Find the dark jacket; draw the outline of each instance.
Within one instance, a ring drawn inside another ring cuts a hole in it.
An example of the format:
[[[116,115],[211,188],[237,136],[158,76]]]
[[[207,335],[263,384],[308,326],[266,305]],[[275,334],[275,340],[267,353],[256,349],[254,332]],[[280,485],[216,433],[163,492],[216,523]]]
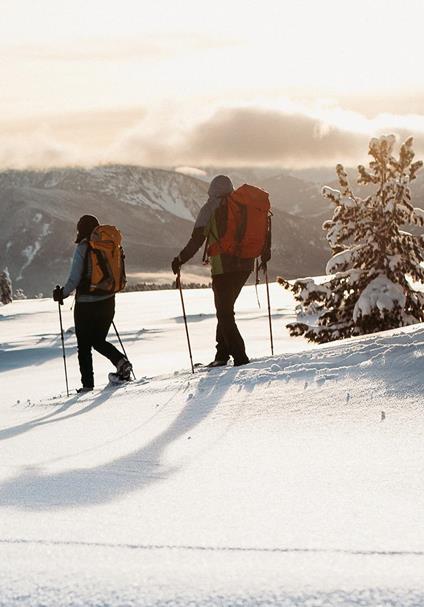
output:
[[[223,203],[226,197],[234,191],[233,185],[229,177],[223,175],[219,175],[212,180],[208,192],[208,199],[199,212],[190,240],[180,253],[179,256],[181,263],[185,263],[195,255],[195,254],[204,243],[207,237],[209,244],[217,241],[224,234],[226,227],[225,205]],[[215,275],[232,272],[247,271],[252,271],[254,266],[254,259],[242,259],[235,256],[224,254],[219,254],[209,258],[211,266],[211,274]]]

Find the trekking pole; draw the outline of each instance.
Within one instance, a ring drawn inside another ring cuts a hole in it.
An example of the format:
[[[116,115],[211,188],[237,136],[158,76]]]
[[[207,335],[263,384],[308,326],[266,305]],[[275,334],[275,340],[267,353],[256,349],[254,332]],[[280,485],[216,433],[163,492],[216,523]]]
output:
[[[259,277],[259,262],[257,258],[256,261],[256,266],[255,275],[256,273],[255,282],[255,286],[256,296],[259,310],[260,308],[261,310],[261,306],[258,291],[258,286],[260,282]]]
[[[270,299],[269,288],[267,267],[265,264],[265,271],[264,269],[265,274],[266,284],[267,297],[268,307],[269,329],[270,333],[271,353],[274,356],[273,337],[272,328]]]
[[[180,270],[176,277],[176,287],[179,289],[183,313],[186,334],[189,353],[192,373],[194,374],[194,368],[190,340],[189,336],[187,319],[182,291],[180,272]]]
[[[69,398],[68,378],[67,374],[66,357],[65,353],[64,336],[64,335],[61,310],[61,304],[63,304],[63,301],[58,301],[58,305],[60,324],[61,335],[62,351],[63,355],[64,367],[66,386],[67,395]]]
[[[119,342],[121,347],[124,354],[128,361],[128,357],[123,344],[121,338],[114,322],[113,320],[112,323],[112,324]],[[131,372],[133,376],[134,380],[136,380],[136,378],[133,369],[131,369]]]

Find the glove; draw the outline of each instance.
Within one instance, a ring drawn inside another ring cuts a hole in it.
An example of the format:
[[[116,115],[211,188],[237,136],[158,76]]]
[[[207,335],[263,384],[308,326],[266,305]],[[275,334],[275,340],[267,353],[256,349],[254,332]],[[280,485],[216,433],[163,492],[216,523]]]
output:
[[[171,266],[172,270],[175,275],[179,274],[182,264],[179,256],[178,256],[174,258],[171,264]]]
[[[270,249],[267,249],[265,252],[264,250],[261,256],[261,263],[266,265],[267,263],[271,258],[271,253]]]
[[[53,300],[59,302],[60,305],[63,305],[63,298],[64,300],[63,291],[63,287],[60,287],[58,284],[53,291]]]
[[[267,268],[267,264],[268,262],[271,258],[271,253],[270,249],[266,249],[262,254],[261,257],[261,261],[258,270],[262,270],[265,272]]]

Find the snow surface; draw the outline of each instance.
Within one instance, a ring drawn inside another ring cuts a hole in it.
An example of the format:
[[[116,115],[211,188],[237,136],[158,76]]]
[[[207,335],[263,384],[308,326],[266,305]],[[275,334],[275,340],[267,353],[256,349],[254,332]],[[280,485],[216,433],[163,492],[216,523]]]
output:
[[[323,346],[309,346],[300,338],[289,338],[284,325],[294,319],[294,300],[280,286],[271,285],[276,356],[270,358],[264,291],[260,286],[262,309],[258,311],[254,288],[244,288],[238,307],[239,325],[254,361],[245,367],[190,374],[178,292],[164,291],[118,295],[116,323],[135,366],[137,381],[115,390],[103,385],[110,364],[95,354],[96,390],[81,397],[63,395],[63,372],[56,303],[46,300],[18,301],[0,308],[0,421],[0,603],[1,607],[241,605],[322,606],[375,605],[420,606],[424,604],[424,483],[423,400],[424,329],[421,325]],[[215,323],[210,289],[184,292],[196,362],[212,358]],[[68,301],[63,310],[71,387],[79,384],[72,317]]]

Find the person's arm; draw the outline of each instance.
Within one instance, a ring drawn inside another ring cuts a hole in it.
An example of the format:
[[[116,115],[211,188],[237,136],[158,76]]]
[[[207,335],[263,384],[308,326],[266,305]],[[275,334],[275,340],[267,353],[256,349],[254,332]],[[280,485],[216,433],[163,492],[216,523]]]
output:
[[[63,288],[63,297],[66,298],[77,288],[80,283],[83,276],[84,269],[85,263],[85,257],[87,249],[87,243],[80,243],[76,248],[74,254],[70,271],[69,276]]]
[[[173,259],[171,266],[174,274],[178,274],[180,266],[192,258],[202,245],[206,238],[206,228],[214,211],[216,208],[216,203],[212,204],[209,200],[201,209],[198,216],[190,239],[185,247],[181,251],[178,256]]]
[[[194,227],[190,240],[187,244],[182,250],[178,256],[180,263],[183,264],[193,257],[200,248],[204,242],[206,237],[204,227]]]

